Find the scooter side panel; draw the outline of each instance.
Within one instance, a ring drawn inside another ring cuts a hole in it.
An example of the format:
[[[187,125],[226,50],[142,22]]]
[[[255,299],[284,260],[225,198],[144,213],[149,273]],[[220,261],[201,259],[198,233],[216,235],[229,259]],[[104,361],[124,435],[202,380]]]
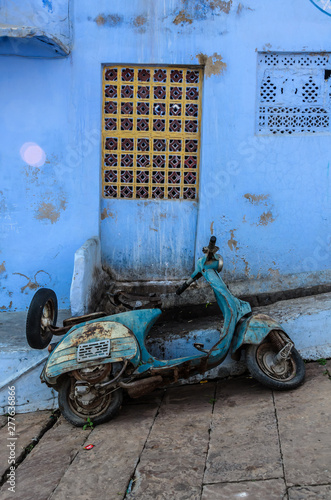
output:
[[[140,350],[134,358],[130,361],[136,368],[141,363],[153,362],[153,358],[147,350],[145,346],[145,340],[151,328],[162,313],[161,309],[155,309],[145,309],[130,311],[113,315],[102,319],[109,321],[115,321],[124,325],[132,331],[138,342]]]
[[[136,356],[138,351],[138,345],[135,338],[128,328],[119,323],[109,321],[104,323],[100,321],[86,324],[69,332],[51,354],[46,364],[44,374],[45,380],[51,383],[55,379],[62,374],[77,369],[85,368],[97,364],[113,363],[126,359],[130,360]],[[90,343],[106,339],[110,339],[110,353],[107,357],[89,361],[77,362],[77,350],[79,345]]]
[[[231,350],[232,356],[243,344],[260,344],[267,335],[273,330],[283,330],[280,324],[272,318],[266,315],[262,314],[258,314],[250,317],[242,322],[237,328],[234,335]]]

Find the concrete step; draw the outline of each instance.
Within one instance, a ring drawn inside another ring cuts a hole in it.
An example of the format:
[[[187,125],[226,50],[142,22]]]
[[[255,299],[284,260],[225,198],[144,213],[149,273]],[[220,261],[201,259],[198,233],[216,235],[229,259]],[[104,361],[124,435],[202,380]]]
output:
[[[8,405],[8,387],[14,386],[16,395],[16,408],[18,413],[24,413],[39,410],[52,409],[57,407],[56,396],[56,392],[48,388],[45,384],[41,384],[39,377],[44,363],[48,356],[48,349],[40,350],[35,350],[31,349],[26,340],[25,330],[26,316],[27,312],[2,312],[0,315],[0,364],[1,368],[0,381],[0,414],[6,414]],[[70,310],[59,310],[57,325],[62,325],[63,319],[70,317]]]
[[[326,293],[295,299],[280,301],[268,306],[253,308],[253,314],[259,313],[269,315],[279,322],[294,342],[297,349],[305,360],[316,360],[322,358],[331,358],[331,293]],[[151,354],[162,359],[169,359],[198,353],[193,345],[195,342],[204,343],[206,349],[211,348],[216,342],[219,337],[220,319],[215,316],[211,317],[182,321],[178,327],[175,322],[168,322],[149,338],[147,344]],[[197,382],[203,379],[223,378],[243,374],[247,367],[243,361],[234,362],[229,354],[221,365],[211,370],[202,376],[198,375],[190,378],[189,383]]]
[[[21,413],[39,410],[52,409],[57,408],[57,393],[40,382],[39,376],[44,362],[48,354],[46,349],[42,351],[32,350],[25,341],[25,328],[26,312],[0,314],[0,364],[2,369],[0,379],[0,413],[5,414],[7,410],[8,386],[14,385],[16,389],[16,396],[17,412]],[[302,356],[307,360],[312,360],[331,357],[331,293],[278,302],[269,306],[253,309],[254,313],[262,313],[270,315],[280,322],[291,337]],[[148,347],[152,354],[163,359],[169,359],[198,353],[193,346],[194,342],[204,343],[207,349],[214,344],[218,336],[220,321],[219,317],[210,317],[183,321],[176,323],[167,322],[157,328],[148,340]],[[244,363],[240,362],[236,363],[228,357],[222,364],[205,374],[203,378],[225,377],[242,373],[245,369]],[[64,319],[70,316],[70,311],[60,311],[58,325]],[[190,382],[195,382],[203,377],[191,377]]]

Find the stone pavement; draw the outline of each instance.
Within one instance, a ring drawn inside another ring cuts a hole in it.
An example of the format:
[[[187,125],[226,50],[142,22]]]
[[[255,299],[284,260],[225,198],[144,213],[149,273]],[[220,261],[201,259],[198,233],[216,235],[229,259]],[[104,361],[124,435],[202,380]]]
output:
[[[265,388],[249,377],[242,376],[237,378],[176,387],[154,393],[150,396],[125,403],[118,417],[109,423],[86,430],[75,428],[49,411],[18,415],[16,422],[16,457],[19,463],[17,468],[15,494],[8,490],[9,482],[4,482],[0,491],[0,500],[65,500],[114,499],[216,500],[221,499],[278,500],[331,500],[331,360],[324,367],[317,362],[306,364],[307,374],[305,385],[292,392],[274,392]],[[1,440],[0,459],[1,473],[5,481],[8,455],[8,439],[7,417],[0,417],[0,436]],[[90,451],[83,449],[88,443],[95,445]]]

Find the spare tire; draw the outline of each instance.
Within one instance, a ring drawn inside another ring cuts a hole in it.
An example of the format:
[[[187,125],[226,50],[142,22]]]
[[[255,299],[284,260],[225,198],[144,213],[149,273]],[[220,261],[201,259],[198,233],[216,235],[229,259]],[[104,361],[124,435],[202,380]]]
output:
[[[28,311],[26,325],[26,335],[29,346],[35,349],[43,349],[48,346],[51,341],[53,335],[48,327],[49,325],[56,326],[58,310],[58,306],[56,294],[52,289],[42,288],[36,292],[31,301]]]

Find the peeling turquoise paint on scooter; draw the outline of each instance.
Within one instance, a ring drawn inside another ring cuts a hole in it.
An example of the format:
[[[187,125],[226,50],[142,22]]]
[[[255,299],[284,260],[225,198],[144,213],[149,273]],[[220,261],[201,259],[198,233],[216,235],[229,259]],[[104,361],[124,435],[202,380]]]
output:
[[[121,394],[124,389],[133,397],[138,397],[151,391],[198,373],[203,373],[221,363],[229,352],[235,358],[245,346],[247,365],[252,375],[265,385],[274,389],[293,389],[303,382],[305,371],[303,361],[279,323],[264,314],[252,315],[250,304],[233,296],[219,275],[223,265],[222,257],[217,253],[216,238],[212,237],[208,246],[203,249],[205,256],[199,259],[193,274],[176,292],[179,296],[192,283],[203,276],[212,288],[223,317],[223,326],[218,340],[210,350],[205,350],[203,344],[194,344],[199,353],[190,356],[166,360],[155,359],[146,349],[146,338],[153,325],[161,314],[161,310],[157,309],[137,310],[113,315],[81,323],[71,328],[49,356],[41,376],[42,380],[59,391],[59,406],[65,417],[75,425],[83,425],[87,417],[93,418],[95,423],[101,423],[113,417],[122,402]],[[83,360],[79,358],[80,350],[93,354],[102,342],[109,344],[109,351],[96,357],[87,355]]]

